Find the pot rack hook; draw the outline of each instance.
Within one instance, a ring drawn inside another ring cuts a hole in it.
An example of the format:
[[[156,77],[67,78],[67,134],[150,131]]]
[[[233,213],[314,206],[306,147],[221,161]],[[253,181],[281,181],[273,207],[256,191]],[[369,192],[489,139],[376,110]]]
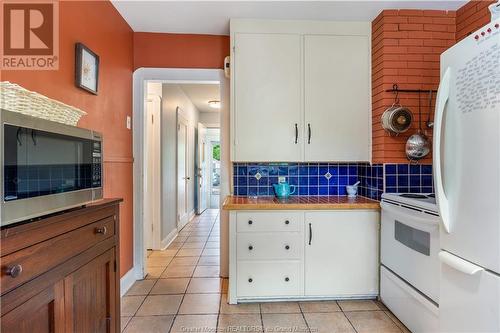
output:
[[[399,96],[399,91],[398,86],[397,84],[393,84],[393,91],[395,94],[394,104],[397,105],[400,103]]]

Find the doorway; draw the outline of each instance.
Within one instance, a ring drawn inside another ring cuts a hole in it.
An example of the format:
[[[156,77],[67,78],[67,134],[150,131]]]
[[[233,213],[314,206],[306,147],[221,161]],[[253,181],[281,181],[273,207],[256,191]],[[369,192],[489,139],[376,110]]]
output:
[[[209,195],[209,187],[210,175],[209,166],[207,162],[207,157],[209,154],[209,148],[207,144],[207,129],[205,125],[201,123],[198,123],[197,140],[197,159],[196,163],[197,173],[197,179],[196,181],[198,185],[197,192],[197,200],[196,204],[197,208],[197,215],[201,215],[208,207]]]
[[[189,139],[189,133],[188,120],[181,115],[180,108],[177,106],[177,186],[177,230],[180,231],[186,225],[189,220],[188,204],[189,196],[189,186],[191,179],[189,175],[189,156],[190,152],[188,143]]]

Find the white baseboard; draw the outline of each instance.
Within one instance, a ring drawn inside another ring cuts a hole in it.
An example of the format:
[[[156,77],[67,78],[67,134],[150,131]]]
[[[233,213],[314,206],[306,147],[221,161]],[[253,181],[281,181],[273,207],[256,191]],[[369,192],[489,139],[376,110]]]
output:
[[[196,211],[193,209],[189,214],[188,221],[190,222],[196,215]]]
[[[160,248],[161,246],[161,250],[165,250],[172,242],[177,236],[178,235],[178,231],[176,227],[161,241]]]
[[[131,287],[135,282],[136,280],[135,275],[134,268],[131,268],[120,280],[120,296],[123,296]]]

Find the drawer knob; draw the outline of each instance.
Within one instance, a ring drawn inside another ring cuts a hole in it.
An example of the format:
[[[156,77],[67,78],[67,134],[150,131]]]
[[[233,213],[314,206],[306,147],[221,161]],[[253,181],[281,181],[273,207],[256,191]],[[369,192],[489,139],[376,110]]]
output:
[[[252,219],[251,221],[250,219],[248,222],[249,225],[252,225],[253,223]]]
[[[290,281],[289,277],[285,277],[285,281],[288,282]]]
[[[290,248],[289,244],[288,246],[287,244],[285,247],[286,250],[289,250]]]
[[[253,281],[252,277],[251,279],[250,277],[248,280],[249,283],[252,283]]]
[[[249,250],[253,250],[253,246],[251,244],[248,248]]]
[[[97,234],[100,234],[105,235],[107,232],[107,228],[104,226],[100,227],[96,227],[95,229],[95,233]]]
[[[22,272],[22,266],[19,264],[17,264],[9,268],[8,267],[5,273],[13,278],[14,278],[18,277]]]
[[[290,224],[290,222],[291,221],[287,220],[285,222],[286,225]]]

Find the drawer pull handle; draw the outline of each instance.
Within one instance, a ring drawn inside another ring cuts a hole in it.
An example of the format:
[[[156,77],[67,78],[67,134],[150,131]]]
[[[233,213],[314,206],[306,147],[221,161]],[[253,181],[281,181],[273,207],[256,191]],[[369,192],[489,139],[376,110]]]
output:
[[[252,219],[251,221],[250,219],[248,222],[249,225],[252,225],[253,223]]]
[[[253,250],[253,246],[251,244],[248,248],[249,250]]]
[[[253,281],[252,277],[251,279],[250,277],[248,280],[249,283],[252,283]]]
[[[286,225],[290,224],[290,222],[291,221],[287,220],[285,222]]]
[[[22,272],[22,266],[19,264],[17,264],[9,268],[8,267],[5,273],[13,278],[14,278],[18,277]]]
[[[289,277],[285,277],[285,281],[288,282],[290,281]]]
[[[100,234],[105,235],[107,233],[107,229],[106,226],[101,226],[103,227],[97,227],[95,228],[95,232],[96,234]]]
[[[290,248],[289,244],[288,246],[287,244],[285,247],[286,250],[289,250]]]

